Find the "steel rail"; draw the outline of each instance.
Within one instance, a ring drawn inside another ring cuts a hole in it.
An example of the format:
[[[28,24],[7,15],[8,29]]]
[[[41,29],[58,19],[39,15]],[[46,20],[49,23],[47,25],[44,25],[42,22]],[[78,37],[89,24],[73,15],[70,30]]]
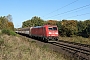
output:
[[[77,43],[73,42],[71,42],[59,40],[59,41],[52,43],[52,44],[60,47],[67,52],[71,53],[73,57],[77,58],[79,60],[90,60],[90,45]]]

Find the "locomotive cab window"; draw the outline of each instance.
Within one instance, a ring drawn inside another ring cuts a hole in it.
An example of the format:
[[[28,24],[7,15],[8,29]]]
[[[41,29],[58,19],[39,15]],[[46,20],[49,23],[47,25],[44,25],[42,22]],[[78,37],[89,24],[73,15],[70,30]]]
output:
[[[47,29],[52,30],[54,30],[50,27]]]
[[[53,30],[57,30],[57,27],[53,27]]]
[[[52,30],[57,30],[57,27],[50,27],[47,29]]]

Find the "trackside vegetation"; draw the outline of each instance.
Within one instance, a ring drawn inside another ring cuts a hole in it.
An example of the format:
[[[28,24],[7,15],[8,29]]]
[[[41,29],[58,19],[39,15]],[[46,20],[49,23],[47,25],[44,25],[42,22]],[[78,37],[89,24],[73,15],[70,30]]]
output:
[[[1,16],[0,19],[0,33],[3,34],[11,35],[16,36],[16,33],[14,31],[14,26],[12,20],[12,16],[10,14],[6,16]]]
[[[15,36],[17,35],[14,31],[7,29],[2,29],[1,33],[4,34]]]
[[[10,15],[5,16],[1,16],[0,19],[0,30],[5,29],[14,30],[14,25],[12,21],[12,15],[8,14]]]
[[[25,27],[39,26],[50,24],[48,25],[57,25],[58,26],[58,30],[61,37],[62,36],[66,37],[67,35],[67,37],[80,36],[87,38],[90,37],[90,19],[86,20],[80,20],[82,21],[78,20],[64,20],[66,19],[60,20],[48,20],[46,21],[40,18],[40,17],[35,16],[30,19],[28,20],[25,20],[22,24],[23,29]]]
[[[76,36],[72,37],[59,37],[59,40],[63,40],[66,41],[79,43],[83,44],[87,44],[90,45],[90,37],[86,38],[79,36]]]

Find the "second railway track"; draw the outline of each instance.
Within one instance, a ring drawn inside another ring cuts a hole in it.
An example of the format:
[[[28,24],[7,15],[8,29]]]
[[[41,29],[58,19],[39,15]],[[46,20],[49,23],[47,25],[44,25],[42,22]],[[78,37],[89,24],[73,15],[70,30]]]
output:
[[[54,43],[50,43],[57,46],[58,46],[63,50],[69,53],[67,55],[70,53],[72,57],[77,59],[78,60],[90,60],[90,45],[83,44],[77,43],[72,42],[72,43],[65,41],[60,40]]]

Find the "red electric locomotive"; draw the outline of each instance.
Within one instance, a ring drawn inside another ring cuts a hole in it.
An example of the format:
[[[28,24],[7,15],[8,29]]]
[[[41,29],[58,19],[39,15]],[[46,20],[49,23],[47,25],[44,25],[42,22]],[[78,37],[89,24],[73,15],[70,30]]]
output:
[[[51,41],[53,42],[58,40],[58,30],[57,26],[47,25],[45,25],[43,26],[32,27],[22,28],[19,29],[15,32],[17,33],[29,35],[31,37],[38,38],[48,42],[52,42]]]
[[[42,40],[44,40],[48,42],[55,41],[59,40],[58,39],[58,30],[57,26],[47,25],[43,25],[45,26],[41,26],[33,27],[31,30],[31,36],[33,37],[42,38]]]

